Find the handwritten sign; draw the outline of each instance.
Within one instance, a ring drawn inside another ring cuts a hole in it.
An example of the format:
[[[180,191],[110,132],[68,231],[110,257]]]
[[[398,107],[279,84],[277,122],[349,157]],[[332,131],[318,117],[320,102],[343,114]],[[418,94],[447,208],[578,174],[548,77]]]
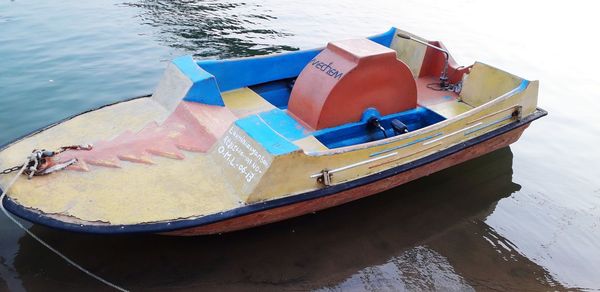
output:
[[[226,161],[226,165],[234,169],[241,174],[247,183],[249,183],[253,181],[255,177],[260,176],[269,167],[270,163],[267,157],[258,150],[247,140],[245,136],[239,133],[237,128],[231,127],[224,136],[217,150],[218,154]]]

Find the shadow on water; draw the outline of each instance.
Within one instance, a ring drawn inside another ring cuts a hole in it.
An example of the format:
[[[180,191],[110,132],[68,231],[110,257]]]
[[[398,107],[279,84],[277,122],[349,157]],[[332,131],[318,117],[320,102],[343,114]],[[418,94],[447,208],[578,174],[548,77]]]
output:
[[[228,3],[222,3],[210,1],[190,1],[182,0],[170,1],[149,0],[145,1],[125,3],[125,5],[143,9],[138,16],[142,23],[156,28],[159,32],[158,37],[160,42],[171,47],[192,52],[197,57],[215,57],[224,58],[260,55],[284,51],[298,50],[298,48],[282,45],[278,45],[275,39],[290,35],[273,29],[265,28],[264,24],[275,18],[262,8],[260,4],[252,4],[241,1],[232,1]]]
[[[265,290],[306,289],[414,290],[431,289],[455,290],[482,289],[562,289],[545,270],[519,254],[510,242],[484,223],[485,218],[492,213],[497,202],[521,188],[512,181],[512,153],[508,147],[493,153],[372,197],[314,214],[258,228],[223,235],[185,238],[154,235],[122,236],[107,236],[72,234],[36,226],[32,230],[82,265],[103,276],[130,289],[181,289],[216,288],[220,290],[257,289]],[[101,285],[93,281],[59,259],[26,235],[19,240],[20,250],[14,261],[25,289],[102,289]]]

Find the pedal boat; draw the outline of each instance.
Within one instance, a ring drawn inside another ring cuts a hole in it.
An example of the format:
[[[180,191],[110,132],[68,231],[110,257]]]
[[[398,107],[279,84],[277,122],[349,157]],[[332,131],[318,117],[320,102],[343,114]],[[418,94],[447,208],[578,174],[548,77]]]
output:
[[[249,228],[321,210],[375,194],[504,147],[516,141],[532,121],[547,114],[537,107],[538,81],[529,81],[480,62],[458,67],[441,42],[427,40],[392,27],[385,33],[367,38],[331,42],[324,48],[229,60],[194,60],[188,55],[171,61],[153,95],[126,100],[77,115],[34,132],[2,147],[0,153],[0,170],[17,165],[34,149],[54,149],[64,145],[91,143],[94,147],[88,151],[67,150],[51,158],[51,163],[57,164],[75,158],[77,162],[63,170],[30,179],[23,175],[13,185],[2,203],[11,213],[34,223],[69,231],[101,234],[156,233],[175,235],[214,234]],[[0,176],[0,185],[5,189],[11,176]]]

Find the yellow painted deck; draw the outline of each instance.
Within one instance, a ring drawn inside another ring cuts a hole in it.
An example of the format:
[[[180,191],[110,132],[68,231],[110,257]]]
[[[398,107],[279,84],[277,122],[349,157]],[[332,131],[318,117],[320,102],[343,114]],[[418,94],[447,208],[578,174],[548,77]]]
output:
[[[222,97],[226,107],[227,107],[237,116],[241,118],[248,115],[273,109],[276,108],[262,97],[250,89],[246,87],[245,88],[237,89],[229,91],[223,93]]]
[[[116,224],[129,224],[160,221],[201,216],[232,208],[240,205],[240,199],[230,185],[229,180],[215,164],[210,154],[185,152],[185,159],[177,160],[154,156],[155,165],[122,162],[122,168],[111,168],[90,166],[91,172],[63,171],[29,180],[23,175],[10,190],[10,197],[25,206],[29,206],[48,214],[71,217],[86,221]],[[142,98],[107,107],[74,118],[27,139],[19,141],[0,152],[0,166],[17,165],[35,148],[55,149],[60,146],[109,139],[126,130],[137,131],[151,121],[162,119],[168,113],[165,109],[149,98]],[[0,183],[5,186],[10,177],[0,175]]]
[[[466,112],[474,108],[459,100],[454,100],[450,101],[431,105],[427,107],[442,116],[446,118],[451,118],[457,116]]]

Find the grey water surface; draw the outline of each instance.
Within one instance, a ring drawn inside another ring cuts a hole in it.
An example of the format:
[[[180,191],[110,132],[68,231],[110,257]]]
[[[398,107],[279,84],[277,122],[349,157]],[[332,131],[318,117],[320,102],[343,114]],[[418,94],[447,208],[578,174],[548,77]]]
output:
[[[549,111],[549,116],[535,122],[515,145],[378,195],[318,213],[259,228],[217,236],[179,238],[154,235],[134,236],[102,236],[66,233],[28,224],[29,229],[88,269],[130,290],[308,290],[377,291],[566,290],[571,289],[600,290],[600,116],[600,92],[597,29],[600,23],[594,2],[576,1],[413,1],[283,1],[267,0],[195,1],[189,0],[19,1],[0,1],[0,145],[10,141],[33,130],[85,110],[127,98],[151,93],[170,59],[188,53],[198,58],[242,57],[323,46],[327,41],[377,34],[395,26],[432,40],[442,40],[460,64],[467,65],[479,60],[532,80],[540,79],[539,106]],[[7,219],[0,216],[0,291],[107,290],[104,286],[69,265],[22,232]]]

